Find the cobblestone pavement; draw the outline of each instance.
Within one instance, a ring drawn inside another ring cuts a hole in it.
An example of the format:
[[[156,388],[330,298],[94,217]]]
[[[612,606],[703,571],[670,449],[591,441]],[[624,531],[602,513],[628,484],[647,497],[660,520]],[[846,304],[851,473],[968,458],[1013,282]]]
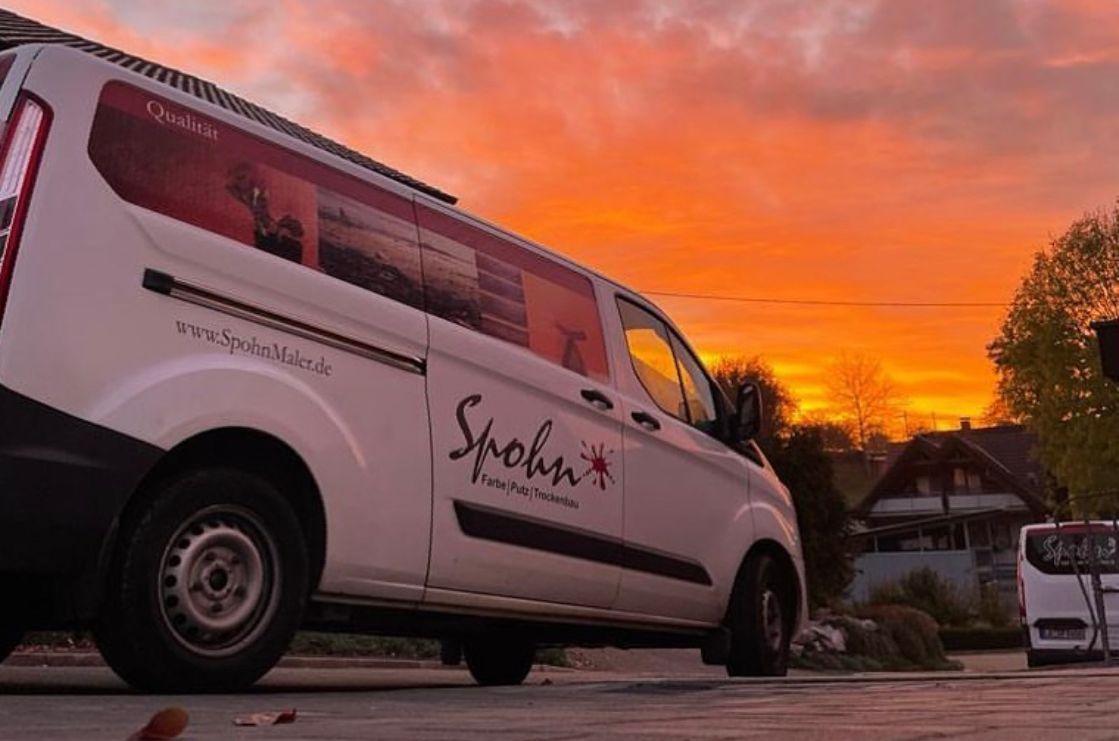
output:
[[[155,709],[180,704],[192,717],[185,739],[423,739],[742,738],[910,739],[945,738],[986,739],[1119,738],[1119,670],[1085,669],[1038,673],[909,675],[902,677],[817,677],[770,681],[677,677],[671,679],[582,672],[534,672],[523,687],[488,689],[471,686],[468,675],[458,670],[282,669],[271,672],[259,688],[248,694],[175,697],[133,695],[104,668],[41,668],[0,666],[0,739],[126,739]],[[239,714],[288,708],[298,708],[298,720],[292,725],[263,728],[234,728],[232,718]]]

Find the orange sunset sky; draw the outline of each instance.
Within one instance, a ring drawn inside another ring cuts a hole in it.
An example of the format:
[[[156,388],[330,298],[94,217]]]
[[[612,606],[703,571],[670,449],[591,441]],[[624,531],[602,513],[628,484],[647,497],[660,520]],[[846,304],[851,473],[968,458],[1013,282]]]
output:
[[[808,1],[726,0],[317,0],[230,0],[184,3],[173,0],[9,0],[6,8],[208,79],[459,196],[461,206],[551,247],[640,290],[824,301],[1008,302],[1033,253],[1083,212],[1109,206],[1119,194],[1119,3],[1109,0]],[[807,409],[824,407],[824,367],[843,350],[878,356],[908,401],[909,424],[954,425],[960,415],[981,416],[995,381],[984,348],[998,330],[1002,308],[895,308],[733,303],[656,297],[707,359],[720,354],[761,354]]]

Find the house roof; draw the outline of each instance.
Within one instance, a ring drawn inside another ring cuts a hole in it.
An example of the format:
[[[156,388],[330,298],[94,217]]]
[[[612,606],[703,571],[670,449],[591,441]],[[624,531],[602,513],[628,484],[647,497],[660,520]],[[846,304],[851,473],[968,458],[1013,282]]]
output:
[[[248,119],[408,186],[449,204],[456,204],[457,198],[313,131],[231,93],[205,80],[43,24],[0,8],[0,50],[27,44],[59,44],[82,51],[182,91]]]
[[[1044,513],[1046,509],[1042,496],[1043,468],[1032,455],[1037,443],[1036,435],[1020,425],[1003,425],[994,427],[929,433],[916,436],[906,443],[892,448],[889,452],[887,470],[854,512],[863,516],[869,514],[875,503],[907,482],[911,475],[910,465],[922,459],[935,463],[946,462],[956,454],[970,459],[983,468],[987,474],[1005,486],[1008,493],[1017,494],[1035,515]]]

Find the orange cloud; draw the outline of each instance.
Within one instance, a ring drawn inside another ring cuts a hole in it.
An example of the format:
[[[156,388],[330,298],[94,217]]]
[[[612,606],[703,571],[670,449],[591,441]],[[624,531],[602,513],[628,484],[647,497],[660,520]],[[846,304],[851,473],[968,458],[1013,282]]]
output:
[[[11,9],[206,77],[460,196],[464,206],[640,289],[790,299],[977,302],[1007,302],[1032,253],[1079,213],[1108,203],[1118,194],[1119,138],[1115,137],[1119,100],[1111,93],[1119,67],[1119,7],[1109,0],[1056,3],[957,0],[923,3],[919,12],[906,3],[637,1],[364,3],[231,0],[203,11],[166,0],[143,3],[16,0]],[[1002,318],[1000,308],[924,309],[766,305],[665,298],[659,300],[705,355],[760,354],[771,361],[807,408],[825,407],[823,368],[842,351],[855,349],[882,358],[916,418],[978,416],[989,400],[994,379],[983,351]]]

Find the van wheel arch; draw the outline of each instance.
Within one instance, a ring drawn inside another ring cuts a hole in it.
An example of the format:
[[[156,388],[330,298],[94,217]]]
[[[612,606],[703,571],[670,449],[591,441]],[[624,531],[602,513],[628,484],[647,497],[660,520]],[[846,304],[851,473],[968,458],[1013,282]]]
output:
[[[787,672],[791,643],[801,610],[799,576],[790,555],[776,542],[764,540],[753,545],[740,563],[723,622],[726,639],[723,658],[728,676],[784,676]]]
[[[324,566],[326,538],[325,510],[319,488],[306,463],[290,446],[272,435],[250,428],[221,428],[198,434],[181,442],[167,452],[143,478],[123,509],[103,552],[99,569],[101,584],[117,551],[120,534],[128,532],[136,520],[145,511],[148,500],[159,491],[162,482],[187,470],[208,467],[232,467],[260,476],[275,486],[292,506],[302,526],[308,550],[309,582],[312,591],[316,588]]]
[[[792,558],[786,549],[776,541],[768,539],[756,541],[743,557],[736,573],[735,584],[739,582],[744,571],[751,560],[760,555],[768,555],[778,562],[784,572],[790,579],[791,594],[788,595],[796,609],[791,616],[790,629],[797,625],[806,606],[801,603],[802,587],[799,574]],[[729,618],[730,601],[728,600],[727,613]]]

